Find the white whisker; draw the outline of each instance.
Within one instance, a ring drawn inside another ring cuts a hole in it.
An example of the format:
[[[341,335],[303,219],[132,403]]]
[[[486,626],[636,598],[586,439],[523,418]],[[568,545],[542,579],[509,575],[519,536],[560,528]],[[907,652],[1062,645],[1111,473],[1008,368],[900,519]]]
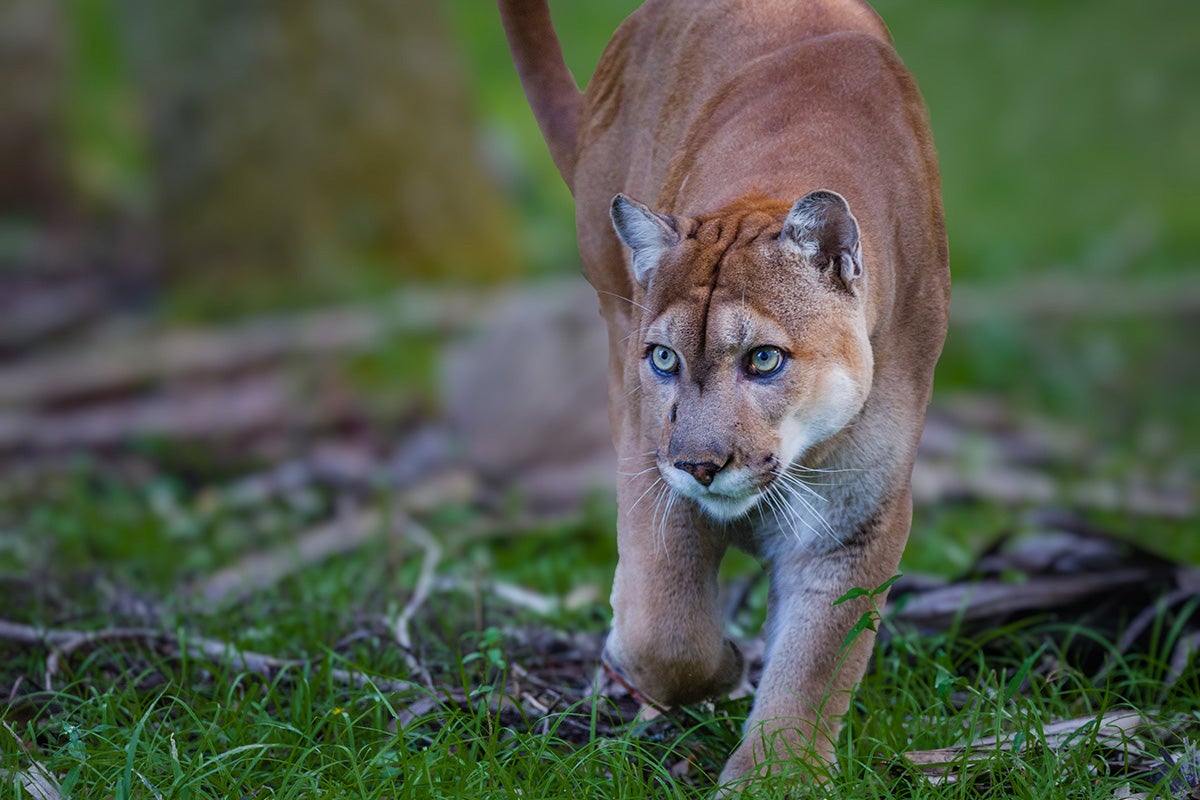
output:
[[[764,501],[775,518],[778,529],[782,534],[784,531],[784,524],[781,518],[776,496],[777,488],[773,486],[763,493]]]
[[[637,472],[626,472],[618,470],[617,474],[626,477],[636,477],[653,471],[657,469],[657,465],[652,465]]]
[[[657,542],[661,541],[665,558],[668,564],[670,563],[670,556],[666,528],[668,519],[678,495],[668,487],[664,486],[662,494],[667,499],[662,511],[661,521],[659,521],[657,503],[651,526],[657,530],[656,549]]]
[[[650,329],[650,325],[642,326],[631,330],[629,334],[619,340],[621,344],[624,344],[636,336],[640,336]]]
[[[836,535],[831,525],[827,522],[822,514],[804,496],[793,491],[790,496],[796,499],[805,509],[818,518],[825,528],[832,534]],[[827,502],[825,498],[818,494],[813,490],[793,476],[785,476],[784,483],[791,488],[796,489],[803,489],[824,502]]]
[[[781,496],[782,501],[790,508],[794,515],[794,519],[804,525],[808,531],[819,538],[829,536],[837,541],[836,534],[833,534],[831,528],[827,531],[819,529],[815,526],[802,514],[795,509],[791,504],[791,500],[795,499],[799,501],[815,515],[828,528],[828,523],[818,514],[805,504],[802,497],[793,493]]]
[[[656,492],[652,510],[650,527],[651,529],[650,534],[654,537],[658,512],[666,496],[665,485]],[[659,546],[659,541],[656,536],[654,539],[655,553],[657,554]],[[664,551],[665,549],[665,541],[664,543]]]
[[[828,502],[826,498],[813,489],[810,484],[797,476],[777,471],[776,474],[778,480],[793,488],[801,490],[824,502]]]
[[[798,512],[788,503],[785,494],[775,487],[772,487],[774,504],[779,509],[787,523],[787,530],[797,542],[802,542],[802,537],[797,522],[805,522],[799,516]],[[781,527],[781,532],[784,532]]]
[[[791,463],[785,469],[785,471],[792,471],[815,474],[838,473],[865,472],[865,470],[857,468],[838,468],[834,469],[828,468],[817,468],[809,467],[796,463]]]
[[[611,296],[618,299],[623,300],[638,308],[642,309],[651,314],[651,310],[645,306],[619,294],[604,290],[596,289],[597,293]]]
[[[625,513],[627,514],[631,514],[647,495],[656,487],[664,481],[661,474],[642,494]]]
[[[835,529],[824,516],[799,490],[803,490],[823,501],[827,501],[796,476],[786,474],[782,471],[776,471],[777,483],[772,486],[773,490],[781,487],[779,497],[793,513],[795,519],[804,525],[810,532],[820,537],[828,537],[842,545]],[[807,514],[801,514],[792,503],[793,499]],[[820,525],[820,530],[807,518],[814,517]],[[791,490],[785,493],[783,489]]]

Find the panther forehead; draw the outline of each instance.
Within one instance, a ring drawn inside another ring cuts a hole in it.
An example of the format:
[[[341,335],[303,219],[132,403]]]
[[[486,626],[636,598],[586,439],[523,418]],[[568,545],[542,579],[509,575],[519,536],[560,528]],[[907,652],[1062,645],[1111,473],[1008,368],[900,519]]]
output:
[[[754,304],[729,298],[726,302],[717,305],[710,310],[708,325],[709,334],[708,353],[716,358],[723,354],[739,355],[756,346],[773,345],[787,348],[793,337],[771,315],[760,310]]]
[[[710,305],[705,323],[708,344],[707,355],[718,355],[726,351],[742,352],[756,345],[769,344],[783,345],[793,337],[768,313],[746,300],[732,300],[728,298],[714,298],[714,302]],[[693,303],[676,303],[659,315],[646,327],[645,341],[669,344],[685,341],[699,325],[701,309]]]

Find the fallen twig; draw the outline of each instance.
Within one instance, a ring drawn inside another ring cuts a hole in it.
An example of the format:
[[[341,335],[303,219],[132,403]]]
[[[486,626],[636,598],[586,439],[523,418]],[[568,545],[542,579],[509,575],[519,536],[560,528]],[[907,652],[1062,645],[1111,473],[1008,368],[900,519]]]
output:
[[[1166,611],[1183,602],[1195,598],[1197,594],[1193,586],[1183,586],[1162,597],[1156,602],[1147,606],[1131,621],[1125,627],[1115,646],[1114,655],[1123,656],[1138,639],[1160,620]],[[1185,640],[1178,642],[1171,664],[1171,674],[1167,678],[1168,685],[1178,679],[1189,654]],[[1117,662],[1110,658],[1096,675],[1095,684],[1101,685]],[[1175,663],[1182,657],[1183,663]],[[1192,636],[1200,636],[1199,632]]]
[[[52,288],[29,286],[9,289],[6,293],[0,286],[0,353],[9,354],[33,347],[91,321],[104,311],[105,289],[101,282],[90,276],[82,280],[60,281]]]
[[[416,649],[413,645],[410,627],[412,619],[428,599],[437,567],[441,557],[441,548],[431,534],[421,526],[411,523],[406,526],[407,536],[423,548],[424,554],[421,570],[412,594],[402,610],[390,626],[395,639],[402,649],[411,674],[417,675],[426,686],[432,688],[432,678],[416,654]]]
[[[459,472],[447,471],[399,492],[394,503],[399,512],[391,522],[378,510],[363,511],[319,525],[301,533],[293,540],[273,549],[252,553],[213,574],[192,589],[191,593],[210,607],[220,607],[231,601],[274,585],[301,569],[355,549],[390,532],[403,532],[413,524],[403,513],[424,513],[447,503],[468,501],[477,490],[471,476]]]
[[[160,436],[178,439],[219,438],[277,430],[295,417],[295,398],[281,374],[258,376],[207,388],[195,388],[95,405],[77,410],[56,412],[26,411],[0,412],[0,452],[10,451],[63,452],[111,446],[140,436]]]
[[[410,287],[383,303],[273,317],[231,327],[168,331],[143,330],[132,336],[94,341],[76,351],[0,368],[0,405],[37,406],[129,391],[157,380],[218,376],[244,371],[294,355],[316,356],[368,349],[395,333],[452,330],[467,327],[496,293]]]
[[[233,564],[214,573],[193,590],[193,594],[204,602],[207,608],[218,608],[229,602],[276,584],[298,570],[336,555],[352,551],[365,542],[376,538],[389,527],[378,510],[372,509],[340,517],[302,533],[284,546],[264,552],[251,553]]]
[[[1100,593],[1110,593],[1123,587],[1142,585],[1150,575],[1149,570],[1132,568],[1092,574],[1062,574],[1031,577],[1015,589],[1014,584],[1001,578],[956,583],[905,596],[897,611],[892,616],[896,621],[913,624],[921,628],[944,629],[957,620],[967,622],[1013,614],[1045,611]]]
[[[156,642],[168,647],[177,655],[183,654],[230,666],[248,672],[268,676],[286,668],[311,666],[311,660],[285,659],[245,650],[241,650],[224,641],[200,637],[179,637],[167,631],[153,628],[114,628],[91,631],[60,629],[40,629],[32,626],[0,619],[0,639],[46,647],[61,654],[52,661],[56,671],[62,656],[99,642],[121,639]],[[333,680],[358,688],[363,686],[372,685],[383,691],[406,691],[415,687],[411,681],[372,677],[360,672],[331,668],[329,673]],[[51,671],[51,657],[47,656],[46,691],[52,691],[52,680],[55,673]]]
[[[574,607],[568,598],[546,595],[518,585],[499,581],[473,582],[468,585],[455,576],[447,576],[438,580],[434,586],[438,591],[472,593],[481,591],[515,608],[531,612],[540,616],[550,616],[559,612],[565,608],[569,609]]]
[[[1185,675],[1186,667],[1193,657],[1200,649],[1200,631],[1196,631],[1180,638],[1177,642],[1168,665],[1169,673],[1165,681],[1166,685],[1172,685]]]
[[[1147,726],[1148,720],[1136,711],[1116,711],[1098,717],[1084,717],[1047,723],[1034,741],[1052,750],[1061,750],[1078,743],[1092,739],[1118,753],[1126,760],[1141,753],[1141,748],[1132,738],[1136,731]],[[998,736],[985,736],[963,745],[932,750],[905,752],[902,757],[936,783],[955,781],[963,768],[971,763],[991,758],[996,752],[1014,750],[1029,742],[1015,732]]]
[[[0,725],[2,725],[19,747],[30,759],[30,768],[26,771],[0,770],[0,778],[5,779],[16,778],[33,800],[61,800],[61,790],[53,775],[42,765],[34,759],[28,748],[8,722],[0,720]]]

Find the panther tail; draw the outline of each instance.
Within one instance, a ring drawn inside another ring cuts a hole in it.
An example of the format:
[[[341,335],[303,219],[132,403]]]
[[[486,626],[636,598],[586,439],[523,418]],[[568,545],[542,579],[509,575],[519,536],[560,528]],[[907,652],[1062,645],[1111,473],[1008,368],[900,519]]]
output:
[[[528,100],[554,162],[567,185],[573,192],[573,176],[576,160],[576,140],[582,95],[564,60],[561,47],[551,21],[547,0],[498,0],[499,10],[515,65]]]

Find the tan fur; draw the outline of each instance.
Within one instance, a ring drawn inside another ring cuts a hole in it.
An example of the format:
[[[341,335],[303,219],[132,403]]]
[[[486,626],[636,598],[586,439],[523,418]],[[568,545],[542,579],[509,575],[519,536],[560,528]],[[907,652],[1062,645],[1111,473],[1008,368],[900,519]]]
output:
[[[717,565],[731,544],[759,555],[770,571],[767,661],[744,739],[721,774],[727,784],[782,769],[792,759],[828,759],[851,689],[863,674],[874,637],[867,631],[844,650],[845,635],[871,604],[865,599],[833,605],[848,589],[878,587],[895,573],[911,522],[910,474],[947,322],[949,278],[938,172],[923,102],[874,11],[856,0],[650,0],[617,29],[582,99],[563,89],[558,43],[543,30],[525,39],[511,17],[516,9],[545,9],[543,0],[500,0],[515,58],[555,157],[576,198],[580,253],[609,328],[610,418],[620,461],[617,569],[612,598],[614,619],[604,658],[646,696],[662,704],[686,703],[727,692],[742,680],[743,657],[724,633],[716,598]],[[787,354],[779,373],[766,378],[746,370],[753,351],[765,345]],[[650,365],[655,346],[677,355],[677,373],[659,376]],[[536,63],[551,74],[541,83]]]

